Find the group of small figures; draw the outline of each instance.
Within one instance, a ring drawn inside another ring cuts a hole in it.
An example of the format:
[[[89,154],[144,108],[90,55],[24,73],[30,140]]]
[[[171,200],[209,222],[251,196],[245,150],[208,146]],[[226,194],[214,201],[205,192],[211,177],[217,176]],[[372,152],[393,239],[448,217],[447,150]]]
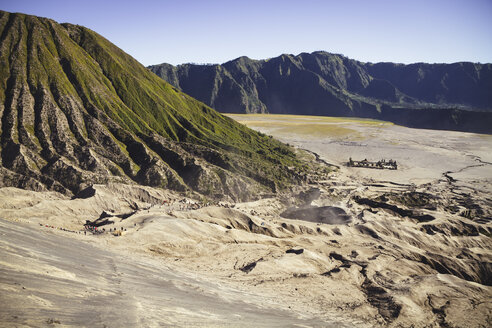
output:
[[[84,233],[85,235],[88,231],[89,232],[93,234],[100,234],[105,233],[105,228],[99,228],[99,230],[97,226],[94,226],[86,224],[85,226],[84,224]]]
[[[101,228],[101,227],[94,226],[86,223],[84,226],[84,234],[88,234],[86,233],[89,232],[93,234],[101,234],[106,233],[106,228],[104,227]],[[114,235],[121,235],[123,232],[124,230],[126,233],[127,229],[122,227],[120,229],[116,228],[109,228],[109,233],[113,234]]]
[[[57,227],[52,225],[50,225],[39,223],[39,226],[43,227],[48,228],[59,230],[67,232],[76,233],[80,233],[80,231],[75,231],[61,227]]]
[[[212,206],[216,206],[224,208],[234,208],[236,204],[231,204],[223,202],[209,202],[193,201],[185,198],[180,200],[164,200],[160,206],[168,206],[170,210],[177,210],[181,211],[192,210],[197,210],[206,207]],[[156,205],[150,206],[152,207]]]
[[[361,161],[355,161],[351,159],[353,158],[349,158],[349,160],[347,164],[349,167],[362,167],[366,168],[383,169],[397,170],[398,166],[396,161],[391,159],[387,161],[387,160],[383,159],[376,162],[372,162],[365,159]]]

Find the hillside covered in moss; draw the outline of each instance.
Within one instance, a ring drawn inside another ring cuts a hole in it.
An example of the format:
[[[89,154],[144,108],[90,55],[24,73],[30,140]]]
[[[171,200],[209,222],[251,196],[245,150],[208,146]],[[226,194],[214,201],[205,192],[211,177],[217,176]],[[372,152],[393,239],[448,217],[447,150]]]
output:
[[[136,183],[182,191],[195,191],[204,195],[215,197],[226,195],[234,199],[256,198],[263,193],[271,193],[303,179],[305,165],[297,159],[291,148],[267,136],[255,132],[224,116],[165,82],[120,49],[98,34],[84,27],[70,24],[59,24],[52,20],[28,15],[0,12],[0,124],[1,143],[0,186],[13,186],[37,190],[54,190],[67,194],[75,194],[90,184],[111,182]]]

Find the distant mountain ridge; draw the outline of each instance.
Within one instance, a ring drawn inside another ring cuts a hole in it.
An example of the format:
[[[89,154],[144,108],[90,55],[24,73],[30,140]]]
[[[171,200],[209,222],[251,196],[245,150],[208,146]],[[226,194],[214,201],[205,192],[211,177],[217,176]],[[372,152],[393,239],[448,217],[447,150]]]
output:
[[[240,113],[280,113],[333,116],[354,116],[375,118],[394,121],[399,124],[418,127],[483,132],[492,132],[483,122],[492,123],[492,75],[492,65],[465,62],[450,64],[430,64],[420,63],[407,65],[390,63],[363,63],[340,55],[319,51],[309,54],[285,55],[265,60],[253,60],[246,57],[241,57],[220,65],[206,65],[186,64],[175,66],[168,64],[155,65],[147,67],[163,79],[221,112]]]
[[[297,158],[291,148],[265,135],[256,132],[224,116],[165,82],[100,35],[84,27],[70,24],[59,24],[50,19],[27,15],[0,11],[0,186],[12,186],[36,190],[54,190],[69,195],[76,194],[91,184],[116,182],[130,184],[135,183],[196,193],[217,198],[228,197],[238,200],[257,198],[266,193],[270,194],[292,183],[300,183],[305,176],[305,163]]]

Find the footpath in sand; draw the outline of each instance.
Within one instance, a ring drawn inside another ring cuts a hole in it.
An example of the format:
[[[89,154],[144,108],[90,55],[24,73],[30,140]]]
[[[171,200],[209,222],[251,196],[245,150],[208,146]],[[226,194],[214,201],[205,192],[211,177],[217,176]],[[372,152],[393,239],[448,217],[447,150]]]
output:
[[[110,327],[222,326],[234,327],[251,325],[269,327],[312,326],[339,326],[318,320],[298,318],[291,313],[272,307],[261,307],[247,300],[246,295],[220,285],[202,281],[193,275],[173,271],[155,259],[130,253],[105,250],[97,243],[85,241],[60,233],[36,229],[33,225],[17,224],[0,220],[1,247],[0,260],[0,292],[2,303],[0,310],[0,321],[3,326],[25,326],[40,327],[58,323],[63,326]]]

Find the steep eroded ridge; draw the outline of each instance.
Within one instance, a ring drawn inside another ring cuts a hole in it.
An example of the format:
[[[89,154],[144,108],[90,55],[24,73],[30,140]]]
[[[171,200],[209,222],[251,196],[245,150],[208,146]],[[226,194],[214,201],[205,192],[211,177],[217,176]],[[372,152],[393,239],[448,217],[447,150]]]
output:
[[[1,152],[0,185],[40,190],[50,189],[69,194],[77,193],[91,183],[123,182],[170,188],[180,191],[192,190],[208,196],[219,197],[226,195],[236,199],[256,198],[263,193],[271,193],[292,183],[301,181],[306,168],[289,147],[269,137],[251,130],[222,115],[163,81],[121,50],[96,33],[81,26],[57,23],[49,19],[26,15],[0,12],[0,80]]]

